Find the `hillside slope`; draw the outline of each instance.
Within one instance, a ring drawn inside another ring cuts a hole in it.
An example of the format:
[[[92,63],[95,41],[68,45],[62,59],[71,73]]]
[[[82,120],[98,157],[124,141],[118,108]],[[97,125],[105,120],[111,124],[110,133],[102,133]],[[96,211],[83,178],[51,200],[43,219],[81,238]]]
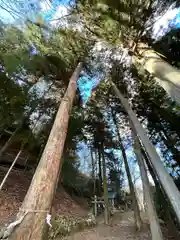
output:
[[[29,176],[28,174],[21,171],[13,171],[10,175],[1,192],[0,193],[0,226],[4,225],[3,224],[11,222],[18,211],[19,208],[24,198],[31,181],[32,176]],[[63,188],[64,187],[59,187],[56,193],[56,195],[53,202],[52,215],[56,214],[83,216],[87,214],[87,210],[78,205],[76,201],[75,201],[70,197],[68,193],[67,194]],[[0,168],[0,181],[2,181],[3,177],[8,169],[2,168]]]

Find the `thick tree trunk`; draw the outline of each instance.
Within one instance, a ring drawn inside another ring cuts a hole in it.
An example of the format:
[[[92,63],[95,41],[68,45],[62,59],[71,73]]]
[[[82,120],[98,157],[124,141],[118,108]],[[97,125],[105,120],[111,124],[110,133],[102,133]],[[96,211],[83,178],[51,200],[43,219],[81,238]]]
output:
[[[148,215],[150,226],[152,238],[152,240],[162,240],[163,238],[157,214],[152,195],[150,191],[150,188],[148,176],[147,174],[145,165],[144,160],[141,153],[141,145],[140,145],[138,137],[136,133],[133,125],[130,119],[130,124],[132,131],[132,136],[134,140],[134,151],[140,168],[140,172],[143,185],[144,195],[145,193],[145,198],[147,206]]]
[[[143,145],[150,158],[152,164],[164,189],[173,207],[179,221],[180,223],[180,193],[173,180],[168,173],[163,164],[158,154],[157,153],[155,148],[150,141],[145,131],[141,125],[138,119],[128,103],[128,102],[123,96],[114,83],[112,81],[112,85],[115,92],[117,96],[120,100],[124,108],[127,112],[139,137],[140,138]]]
[[[66,137],[68,125],[68,122],[72,106],[76,91],[78,77],[82,68],[82,64],[79,64],[73,74],[71,78],[66,92],[61,102],[51,131],[46,145],[38,166],[35,173],[30,186],[24,200],[21,208],[17,216],[17,220],[27,213],[24,218],[22,222],[16,227],[14,231],[11,235],[9,239],[16,240],[44,240],[47,236],[47,228],[46,219],[47,213],[50,213],[53,198],[56,186],[58,175],[61,165],[61,158],[63,151],[64,144]]]
[[[131,175],[128,163],[127,157],[123,144],[119,131],[118,124],[117,126],[116,116],[112,113],[113,120],[116,127],[116,131],[118,136],[118,139],[119,143],[123,158],[125,166],[127,176],[130,190],[133,206],[135,222],[136,226],[138,230],[141,229],[142,223],[141,217],[140,215],[140,211],[136,195],[134,186]]]
[[[108,194],[107,176],[106,175],[106,163],[104,153],[104,148],[102,145],[102,162],[103,178],[103,182],[104,198],[104,203],[105,207],[104,216],[105,224],[108,224],[109,220],[109,209]]]
[[[147,46],[143,43],[139,43],[137,46],[136,50],[138,54],[141,58],[141,62],[146,70],[155,77],[156,81],[161,85],[170,96],[173,100],[180,104],[180,71],[162,59],[159,54],[152,49]],[[134,60],[137,61],[137,59],[134,55]]]
[[[0,151],[0,161],[1,159],[1,158],[4,152],[10,147],[13,142],[14,138],[18,132],[19,132],[20,128],[16,128],[16,129],[8,140],[5,144]]]

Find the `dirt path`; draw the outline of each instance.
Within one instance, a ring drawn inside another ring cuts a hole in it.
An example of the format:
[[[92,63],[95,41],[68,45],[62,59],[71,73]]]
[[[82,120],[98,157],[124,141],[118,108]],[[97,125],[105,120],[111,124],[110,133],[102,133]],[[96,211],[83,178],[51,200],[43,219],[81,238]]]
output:
[[[140,232],[136,233],[134,226],[133,213],[131,212],[127,212],[129,213],[122,213],[115,216],[112,220],[109,226],[105,226],[102,220],[97,227],[92,229],[86,230],[82,232],[76,233],[70,236],[64,238],[64,240],[151,240],[150,230],[149,229],[148,224],[144,224],[143,228]]]

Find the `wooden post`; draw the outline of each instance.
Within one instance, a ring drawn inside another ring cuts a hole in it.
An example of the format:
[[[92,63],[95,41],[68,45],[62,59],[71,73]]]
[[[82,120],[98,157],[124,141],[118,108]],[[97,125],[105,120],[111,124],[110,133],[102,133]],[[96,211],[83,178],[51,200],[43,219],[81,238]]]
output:
[[[94,212],[95,218],[97,215],[97,207],[99,203],[104,203],[104,201],[100,200],[98,200],[96,194],[94,197],[94,200],[91,202],[94,203]]]

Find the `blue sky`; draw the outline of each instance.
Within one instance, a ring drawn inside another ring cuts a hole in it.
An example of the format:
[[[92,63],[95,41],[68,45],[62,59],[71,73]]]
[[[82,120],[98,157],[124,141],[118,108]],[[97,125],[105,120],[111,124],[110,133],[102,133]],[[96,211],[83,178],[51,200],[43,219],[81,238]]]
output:
[[[16,0],[11,0],[12,5],[14,10],[20,10],[21,14],[16,15],[11,13],[12,12],[9,8],[8,10],[10,10],[10,13],[1,8],[0,9],[0,19],[4,20],[3,21],[12,23],[13,21],[19,17],[20,18],[21,18],[28,14],[30,16],[31,13],[34,14],[34,12],[40,14],[44,19],[48,21],[66,14],[67,13],[68,3],[72,2],[72,0],[39,0],[23,0],[19,1],[23,4],[19,5]],[[2,6],[7,7],[2,3],[1,3]],[[14,1],[14,6],[13,4]]]
[[[50,21],[57,18],[63,16],[61,15],[66,15],[68,10],[67,10],[69,2],[71,1],[67,0],[53,0],[51,1],[47,0],[45,1],[41,1],[41,3],[42,13],[41,13],[46,21]]]
[[[67,14],[68,10],[68,7],[69,3],[73,3],[73,0],[22,0],[18,2],[22,2],[21,10],[22,8],[22,13],[31,13],[30,8],[32,9],[32,13],[35,9],[36,13],[39,13],[45,20],[49,21],[60,17]],[[159,17],[153,27],[153,35],[156,39],[156,37],[160,37],[164,34],[171,28],[173,27],[180,28],[180,9],[176,8],[173,8],[173,4],[166,13],[165,13],[163,17]],[[0,8],[0,18],[7,22],[13,22],[14,20],[11,14],[10,14],[6,11]],[[16,4],[17,4],[17,0],[11,0],[11,2]],[[3,5],[3,3],[0,4]]]
[[[172,4],[172,6],[166,12],[162,17],[158,17],[158,18],[153,27],[153,38],[158,39],[162,37],[164,35],[172,28],[180,28],[180,8],[174,8]]]
[[[30,16],[35,13],[34,12],[34,11],[43,17],[45,21],[49,22],[53,25],[59,24],[58,20],[55,20],[60,18],[63,16],[68,14],[69,3],[73,4],[73,0],[20,0],[21,3],[23,3],[21,7],[21,13],[23,13],[18,16],[20,17],[24,17],[28,14]],[[180,28],[180,8],[174,8],[173,4],[166,12],[162,17],[157,17],[156,21],[157,20],[153,26],[153,35],[152,33],[153,38],[158,39],[168,32],[170,28]],[[14,19],[11,14],[1,8],[0,9],[0,17],[3,21],[13,23]],[[17,0],[11,0],[12,4],[13,2],[17,5]],[[13,16],[17,19],[16,15]],[[1,5],[3,5],[2,2]]]

